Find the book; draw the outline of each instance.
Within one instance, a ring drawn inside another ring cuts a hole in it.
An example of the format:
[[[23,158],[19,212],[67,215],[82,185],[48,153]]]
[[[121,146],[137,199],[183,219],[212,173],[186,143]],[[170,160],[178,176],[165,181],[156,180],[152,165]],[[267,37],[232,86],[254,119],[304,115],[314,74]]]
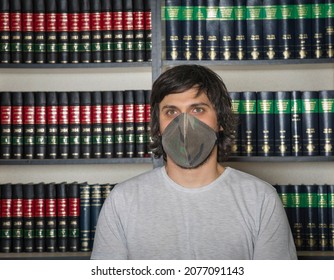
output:
[[[44,189],[45,187],[45,251],[48,252],[56,252],[57,250],[57,203],[56,198],[57,200],[56,189],[56,183],[52,182],[50,183],[45,184]]]
[[[35,145],[34,152],[34,158],[38,159],[42,159],[46,158],[47,138],[47,127],[46,104],[46,92],[38,91],[39,92],[34,92],[35,98],[34,96],[35,102],[35,137],[34,141]]]
[[[95,92],[91,92],[92,102],[91,114],[92,126],[92,157],[95,158],[101,158],[102,156],[102,124],[102,95],[100,91],[93,91]]]
[[[229,92],[230,97],[231,99],[231,103],[232,111],[235,116],[237,120],[237,123],[234,136],[234,139],[231,150],[231,155],[234,156],[240,156],[241,154],[241,143],[240,139],[241,135],[240,116],[241,110],[241,102],[240,97],[241,93],[239,92]]]
[[[124,49],[124,61],[127,62],[133,62],[134,60],[134,28],[133,9],[133,5],[132,1],[129,1],[123,0],[122,8],[123,12],[122,14],[123,22],[123,27]]]
[[[135,129],[134,100],[134,91],[130,90],[125,90],[124,93],[124,156],[130,158],[134,157],[135,155]]]
[[[102,61],[102,13],[101,0],[91,0],[90,2],[91,10],[90,8],[91,28],[91,62],[96,63],[101,63]],[[106,2],[108,1],[103,1]]]
[[[67,185],[64,181],[60,183],[56,184],[56,198],[57,228],[57,240],[56,244],[57,248],[57,251],[62,252],[66,252],[68,249],[68,206],[67,189]]]
[[[113,54],[114,62],[123,62],[124,60],[124,39],[123,18],[123,9],[122,0],[116,0],[112,1],[112,18],[113,22],[112,26],[113,30]]]
[[[138,62],[142,62],[146,60],[145,55],[145,33],[144,2],[147,2],[143,0],[136,0],[138,1],[133,1],[133,20],[134,38],[133,42],[134,46],[133,45],[134,53],[134,61]]]
[[[292,214],[294,210],[292,203],[292,193],[293,189],[291,184],[274,184],[273,186],[276,190],[279,196],[287,216],[289,223],[291,229],[292,227]]]
[[[1,234],[0,245],[0,251],[4,253],[8,253],[11,252],[12,248],[12,209],[13,205],[12,200],[12,187],[10,183],[0,184],[1,211],[1,216],[0,230]]]
[[[267,60],[278,59],[278,23],[279,15],[278,11],[279,9],[277,5],[279,0],[263,0],[263,20],[262,24],[263,26],[263,58]]]
[[[23,185],[20,183],[15,183],[13,184],[12,185],[12,252],[19,253],[23,251]]]
[[[1,0],[0,3],[0,63],[4,64],[6,63],[10,63],[10,33],[10,4],[9,0]]]
[[[328,187],[327,183],[322,185],[318,185],[317,188],[318,192],[317,193],[318,217],[318,249],[321,251],[327,251],[328,249],[328,236],[329,232],[328,223]]]
[[[34,0],[34,12],[33,16],[34,26],[34,62],[40,64],[46,63],[46,4],[44,0]]]
[[[38,184],[34,184],[34,229],[35,247],[35,251],[38,252],[44,252],[45,250],[45,228],[46,224],[45,215],[45,184],[43,183],[36,183]]]
[[[23,37],[22,30],[22,13],[21,0],[12,0],[10,3],[10,53],[11,63],[22,63],[23,59],[22,58],[22,41]]]
[[[152,156],[152,152],[149,147],[149,145],[152,141],[151,136],[151,128],[150,124],[151,118],[151,108],[150,104],[151,90],[146,90],[144,91],[145,99],[145,142],[146,146],[145,153],[145,157],[150,157]]]
[[[325,29],[324,33],[325,39],[325,57],[329,58],[333,58],[334,56],[334,10],[332,0],[326,0],[325,7]]]
[[[263,48],[264,44],[263,35],[263,23],[262,21],[263,17],[263,13],[262,0],[247,0],[246,3],[247,3],[246,10],[247,15],[246,22],[247,32],[246,30],[247,38],[247,59],[254,60],[259,60],[263,58]]]
[[[92,106],[91,101],[91,92],[89,91],[82,91],[84,92],[80,92],[80,98],[79,96],[80,102],[80,109],[79,128],[80,126],[79,136],[81,141],[80,144],[80,158],[91,158],[92,154],[92,129],[91,110]]]
[[[91,61],[91,39],[92,41],[91,32],[91,19],[90,14],[91,16],[90,8],[91,10],[90,4],[90,0],[80,0],[79,5],[79,53],[80,57],[79,62],[84,63],[90,63]]]
[[[155,0],[145,0],[144,3],[144,26],[145,50],[145,60],[148,61],[152,61],[152,9],[153,1]]]
[[[311,22],[312,29],[311,36],[312,53],[311,57],[317,59],[325,57],[325,4],[326,0],[316,0],[312,1],[312,24]]]
[[[69,157],[72,158],[76,159],[80,158],[81,153],[80,150],[81,137],[80,136],[80,93],[76,91],[74,92],[75,91],[68,93],[68,105],[69,105],[68,109],[69,115],[68,114],[69,120],[68,124],[69,148]]]
[[[114,156],[117,158],[123,158],[125,154],[124,147],[125,149],[124,143],[125,145],[125,129],[124,102],[124,95],[123,91],[113,91],[113,99],[114,103],[113,112],[114,136]]]
[[[80,233],[80,186],[77,182],[74,182],[67,184],[68,211],[68,250],[71,252],[76,252],[80,250],[80,241],[79,237]]]
[[[102,193],[102,188],[100,184],[94,184],[90,185],[90,236],[90,242],[89,244],[91,249],[93,246],[94,240],[98,219],[102,206],[103,202]]]
[[[292,139],[291,154],[294,156],[301,156],[302,154],[302,116],[303,116],[302,112],[301,91],[292,91],[291,94],[291,141]]]
[[[80,59],[79,49],[80,45],[80,33],[79,35],[80,27],[80,17],[79,19],[80,7],[79,0],[71,0],[69,1],[68,2],[68,29],[69,35],[68,33],[69,39],[69,62],[72,63],[79,63]]]
[[[70,143],[69,136],[69,103],[68,96],[67,92],[59,92],[58,95],[58,120],[59,124],[58,128],[59,130],[59,134],[58,138],[59,144],[58,148],[59,150],[59,157],[63,159],[67,159],[69,156],[69,141]]]
[[[11,151],[12,141],[11,137],[12,131],[12,112],[11,97],[11,93],[9,92],[0,92],[0,137],[1,139],[0,144],[1,142],[0,149],[0,158],[5,159],[10,159],[11,157]]]
[[[34,217],[35,213],[34,206],[35,208],[34,197],[34,184],[32,183],[23,184],[23,230],[24,234],[23,241],[23,251],[26,252],[34,252],[34,235],[35,237],[34,230]]]
[[[90,185],[86,182],[80,184],[80,250],[85,252],[91,250],[90,244],[91,238],[91,211],[90,190]]]
[[[207,12],[206,23],[205,46],[205,56],[207,60],[219,60],[220,58],[219,46],[220,40],[220,31],[219,24],[220,20],[219,7],[219,0],[207,0]]]
[[[330,184],[332,185],[328,185],[328,225],[329,233],[328,240],[329,238],[328,250],[333,251],[334,249],[334,185]]]
[[[113,60],[113,36],[112,25],[113,21],[112,16],[112,6],[111,1],[101,1],[101,22],[102,44],[102,61],[106,63],[111,63]]]
[[[182,39],[181,26],[181,15],[182,11],[181,0],[166,0],[165,3],[164,16],[166,28],[166,33],[165,37],[166,43],[166,60],[181,60],[182,44],[181,37]]]
[[[114,115],[113,96],[113,92],[111,91],[103,91],[102,94],[102,133],[103,139],[102,137],[103,158],[110,158],[114,157],[114,129],[113,125],[114,121]]]
[[[220,17],[221,15],[220,22],[220,58],[223,60],[228,60],[235,59],[235,32],[234,25],[235,21],[234,0],[219,0]]]
[[[12,114],[11,112],[12,118],[12,153],[11,157],[14,159],[19,159],[23,158],[23,97],[22,92],[16,91],[15,91],[11,93],[12,101]]]
[[[334,155],[334,90],[320,90],[319,93],[319,143],[320,155],[325,156],[330,156]]]
[[[45,1],[46,23],[46,61],[47,63],[51,63],[53,64],[58,62],[57,37],[57,9],[56,0],[47,0],[49,1]]]
[[[34,158],[35,138],[35,101],[34,92],[24,92],[23,95],[23,157],[26,159],[32,159]]]
[[[247,58],[246,52],[247,42],[247,27],[246,14],[247,16],[246,9],[246,0],[236,0],[235,3],[234,9],[235,13],[235,20],[234,24],[235,34],[235,46],[236,56],[237,60],[243,60]]]
[[[181,26],[182,32],[181,30],[182,35],[181,40],[181,60],[193,60],[194,58],[194,15],[194,1],[192,0],[181,0]]]
[[[194,7],[193,18],[194,16],[193,25],[193,29],[194,51],[194,59],[197,60],[203,60],[205,57],[205,42],[206,34],[205,36],[206,30],[206,6],[205,0],[194,0]]]
[[[104,183],[106,184],[101,184],[102,201],[104,204],[104,202],[109,195],[113,188],[116,184],[108,183]]]
[[[289,215],[290,219],[290,225],[295,244],[297,251],[303,250],[304,248],[304,240],[303,236],[304,230],[304,224],[302,206],[302,185],[291,185],[290,187],[289,185],[289,190],[291,210]]]
[[[28,64],[34,63],[34,43],[35,39],[34,24],[34,20],[33,16],[34,10],[34,5],[33,0],[27,0],[21,2],[22,14],[22,62],[25,63],[30,63]]]
[[[136,90],[134,93],[134,125],[135,147],[135,157],[139,157],[140,158],[145,157],[146,151],[146,139],[145,114],[145,91],[143,90]]]
[[[58,59],[59,63],[61,63],[65,64],[69,62],[69,27],[68,0],[58,0],[56,1],[57,7],[57,12],[56,16],[57,24],[57,43]]]
[[[59,145],[58,137],[59,128],[58,130],[59,123],[58,118],[59,117],[58,112],[58,99],[57,92],[51,91],[46,94],[46,129],[47,141],[46,157],[51,159],[55,159],[58,158],[58,143]]]

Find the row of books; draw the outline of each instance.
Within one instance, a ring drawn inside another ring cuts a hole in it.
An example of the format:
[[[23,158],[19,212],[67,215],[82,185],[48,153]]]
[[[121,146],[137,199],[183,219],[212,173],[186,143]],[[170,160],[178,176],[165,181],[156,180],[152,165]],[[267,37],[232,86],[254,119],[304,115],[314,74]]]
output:
[[[285,59],[309,59],[334,58],[334,2],[330,0],[325,1],[297,0],[177,0],[165,0],[165,5],[163,13],[166,26],[166,59],[171,60],[262,60]]]
[[[236,133],[235,143],[233,147],[233,155],[240,156],[334,156],[334,90],[322,90],[320,91],[259,91],[231,92],[232,104],[233,111],[239,117],[239,124]]]
[[[0,233],[0,251],[5,253],[14,252],[68,252],[87,251],[91,250],[94,238],[96,226],[99,214],[104,201],[111,191],[115,184],[89,184],[86,182],[80,183],[76,182],[46,183],[8,183],[0,185]]]
[[[151,11],[153,0],[129,0],[125,1],[119,0],[0,0],[0,63],[99,63],[122,62],[134,62],[151,61],[152,37]]]
[[[0,92],[0,136],[1,140],[0,149],[0,159],[37,159],[98,158],[149,157],[149,152],[147,148],[149,140],[150,104],[149,106],[150,90],[127,90],[123,91],[47,92]]]
[[[294,238],[295,243],[297,250],[307,250],[311,251],[318,250],[325,251],[327,250],[334,251],[334,185],[315,185],[274,185],[281,199],[287,215]]]

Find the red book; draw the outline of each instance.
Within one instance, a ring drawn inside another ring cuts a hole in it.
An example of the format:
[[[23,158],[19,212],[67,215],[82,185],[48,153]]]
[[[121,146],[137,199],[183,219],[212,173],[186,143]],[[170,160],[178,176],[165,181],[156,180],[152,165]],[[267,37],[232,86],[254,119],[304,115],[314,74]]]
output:
[[[0,152],[0,158],[7,159],[11,158],[11,93],[9,92],[2,92],[0,95],[0,110],[1,116],[0,114],[1,119],[0,130],[1,139]]]
[[[46,6],[46,59],[47,63],[56,63],[58,62],[57,55],[58,50],[57,49],[57,11],[56,0],[47,0],[49,1],[45,1]]]
[[[34,26],[33,11],[34,13],[33,4],[33,0],[24,0],[26,1],[22,1],[22,33],[23,31],[22,38],[22,50],[23,62],[26,63],[33,63],[34,61]]]
[[[40,252],[44,252],[45,250],[45,187],[44,183],[39,183],[34,185],[34,215],[35,219],[34,222],[35,244],[35,251]]]
[[[22,252],[23,250],[23,188],[22,184],[17,183],[19,184],[13,184],[12,187],[12,238],[13,236],[12,243],[12,251],[15,252]]]
[[[55,92],[48,92],[46,98],[46,115],[47,125],[46,129],[47,133],[47,147],[46,156],[47,158],[56,159],[58,156],[58,133],[59,129],[58,128],[58,104],[57,93]]]
[[[67,184],[64,182],[57,184],[56,189],[56,193],[57,199],[56,197],[57,225],[57,248],[59,252],[66,252],[68,247],[68,201],[66,193]]]
[[[1,209],[0,214],[1,221],[0,225],[1,231],[0,248],[0,251],[6,253],[11,252],[12,234],[12,187],[10,183],[1,185],[0,186]]]
[[[127,62],[133,62],[134,60],[134,25],[133,10],[133,6],[132,1],[123,1],[123,22],[124,50],[124,61]]]
[[[80,149],[81,153],[81,158],[91,158],[92,142],[92,130],[91,109],[91,92],[87,91],[89,92],[80,92],[80,133],[81,145]]]
[[[23,219],[24,241],[24,252],[33,252],[34,250],[34,216],[35,212],[34,207],[35,206],[34,201],[34,184],[30,183],[23,185]]]
[[[34,11],[33,18],[34,24],[35,40],[34,49],[35,63],[42,63],[40,64],[46,63],[46,13],[45,4],[44,0],[34,0]]]
[[[146,152],[146,144],[145,137],[146,139],[145,126],[145,94],[144,90],[136,90],[134,96],[134,111],[135,129],[136,157],[144,157]]]
[[[45,247],[47,252],[55,252],[56,250],[57,224],[57,214],[56,191],[56,184],[54,183],[50,183],[45,185]]]
[[[113,61],[112,45],[113,41],[112,25],[113,21],[112,19],[111,2],[109,1],[102,1],[101,6],[101,19],[102,41],[102,50],[103,62],[109,63]]]
[[[11,28],[10,36],[10,41],[11,49],[10,47],[11,55],[11,62],[14,63],[22,63],[22,19],[21,4],[21,0],[11,0],[10,7],[10,30]]]
[[[9,0],[3,0],[1,1],[0,2],[0,43],[1,47],[0,52],[0,63],[10,63],[10,4]]]
[[[113,92],[111,91],[103,91],[102,94],[102,135],[103,157],[106,158],[110,158],[114,157],[114,130],[113,126],[114,120],[114,113],[113,96]]]
[[[71,92],[69,95],[69,157],[72,158],[76,158],[76,159],[80,157],[80,142],[81,144],[80,137],[80,97],[79,92]]]
[[[12,117],[12,158],[17,159],[21,159],[23,156],[23,99],[22,92],[13,92],[11,93],[12,97],[12,113],[11,111]]]
[[[90,0],[81,0],[80,3],[79,23],[80,45],[79,49],[80,55],[80,62],[83,63],[90,63],[91,61],[91,26],[90,5]]]
[[[138,1],[133,1],[133,17],[134,39],[134,61],[141,62],[145,60],[145,31],[144,10],[144,0],[136,0]]]
[[[68,8],[68,4],[67,0],[58,0],[57,3],[57,12],[56,16],[57,28],[57,35],[58,49],[57,47],[58,55],[58,59],[59,63],[68,63],[69,59],[69,27]]]
[[[46,93],[44,92],[35,92],[35,146],[34,151],[35,155],[34,158],[40,159],[44,159],[46,156],[47,135],[46,132]]]
[[[124,134],[125,147],[124,145],[125,151],[125,157],[126,157],[130,158],[135,156],[135,131],[134,127],[135,123],[134,108],[134,91],[130,90],[125,90],[124,93]]]
[[[78,183],[74,182],[67,185],[68,205],[68,214],[69,232],[68,243],[69,247],[69,251],[74,252],[76,252],[80,250],[79,236],[80,228],[79,224],[80,210],[80,187]]]
[[[113,1],[112,2],[112,18],[113,36],[114,48],[113,53],[114,61],[117,62],[123,62],[124,60],[124,40],[123,19],[122,0],[115,0]]]
[[[35,109],[34,104],[35,106],[34,93],[32,92],[24,92],[23,95],[23,146],[24,158],[28,159],[32,159],[34,157],[34,153],[35,121]]]
[[[92,93],[92,110],[91,114],[92,124],[92,157],[94,158],[98,158],[102,157],[102,96],[100,91],[95,91],[93,92]]]
[[[69,62],[72,63],[79,63],[79,45],[80,41],[79,37],[80,25],[80,20],[79,16],[80,10],[79,0],[71,0],[69,1],[68,2],[68,11],[69,11],[68,15],[69,47],[69,56],[70,54]]]
[[[150,135],[151,131],[150,125],[151,117],[151,111],[150,102],[151,90],[145,90],[145,129],[146,135],[145,139],[146,145],[146,157],[151,157],[152,153],[148,147],[151,141]]]
[[[94,0],[92,1],[91,2],[91,11],[90,15],[91,29],[91,50],[92,62],[95,63],[101,63],[102,61],[102,21],[101,4],[101,0]]]
[[[123,91],[114,91],[113,93],[114,107],[113,117],[114,123],[114,131],[115,141],[114,145],[115,157],[119,158],[123,158],[124,156],[124,147],[125,139],[124,134],[125,130],[124,129],[125,122],[124,111],[124,95]]]
[[[68,97],[67,92],[59,92],[58,95],[58,111],[59,133],[59,157],[63,159],[67,159],[69,155],[69,112]]]
[[[152,13],[151,8],[152,10],[152,4],[153,0],[145,0],[144,5],[144,11],[145,31],[145,49],[146,61],[152,61],[151,50],[152,52]]]

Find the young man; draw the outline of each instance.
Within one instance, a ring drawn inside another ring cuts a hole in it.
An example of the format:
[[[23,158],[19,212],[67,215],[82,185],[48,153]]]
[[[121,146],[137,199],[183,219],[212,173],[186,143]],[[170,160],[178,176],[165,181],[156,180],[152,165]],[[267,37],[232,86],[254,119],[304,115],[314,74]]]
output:
[[[235,123],[231,108],[231,101],[222,79],[208,68],[196,65],[181,65],[166,71],[153,84],[151,99],[151,112],[152,150],[156,157],[163,156],[165,160],[165,165],[119,184],[115,187],[105,202],[100,214],[91,259],[257,259],[296,259],[296,251],[285,211],[275,190],[272,186],[255,177],[228,167],[223,167],[218,161],[218,155],[227,157],[231,147]]]

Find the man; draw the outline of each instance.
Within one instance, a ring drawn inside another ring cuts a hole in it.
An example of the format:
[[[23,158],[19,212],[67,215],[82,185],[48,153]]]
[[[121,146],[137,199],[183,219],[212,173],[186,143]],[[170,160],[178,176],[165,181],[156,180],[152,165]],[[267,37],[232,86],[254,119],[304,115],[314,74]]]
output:
[[[295,247],[283,206],[274,188],[266,182],[247,174],[228,167],[223,167],[218,161],[218,154],[226,157],[229,153],[234,135],[235,121],[231,109],[231,101],[224,84],[220,77],[206,67],[195,65],[182,65],[167,70],[153,84],[151,99],[151,110],[152,152],[158,157],[162,155],[165,160],[165,165],[118,184],[107,199],[101,211],[97,227],[91,259],[296,259]]]

